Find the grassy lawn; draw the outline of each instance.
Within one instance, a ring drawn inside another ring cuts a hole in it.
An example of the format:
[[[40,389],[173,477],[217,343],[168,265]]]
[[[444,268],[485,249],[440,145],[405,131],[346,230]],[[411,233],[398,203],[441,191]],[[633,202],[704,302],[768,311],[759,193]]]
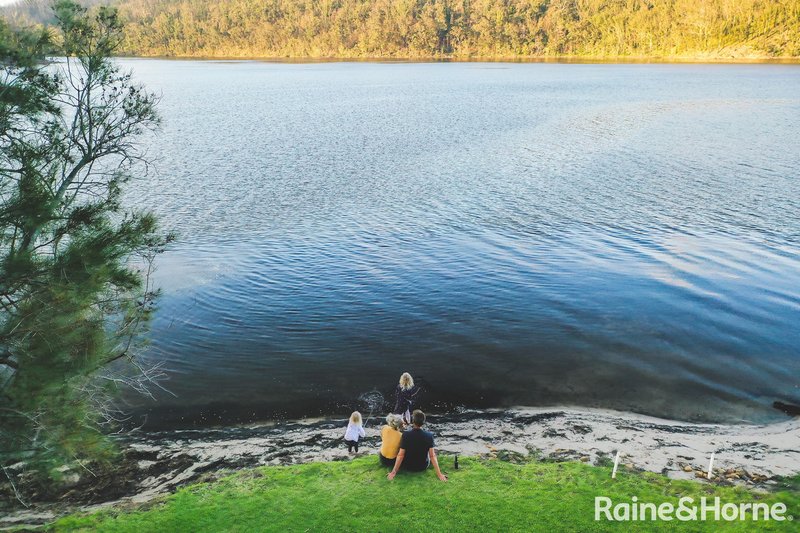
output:
[[[719,496],[722,502],[784,502],[788,507],[786,514],[800,518],[800,494],[791,483],[786,491],[765,494],[689,481],[673,481],[655,474],[620,471],[616,480],[610,479],[610,468],[575,463],[529,462],[515,464],[503,461],[463,458],[460,470],[452,470],[452,458],[442,458],[443,467],[450,477],[448,483],[439,482],[432,471],[420,474],[402,473],[390,483],[374,457],[348,461],[261,468],[245,471],[215,482],[188,487],[145,509],[118,514],[109,512],[65,517],[52,525],[55,531],[155,532],[256,531],[421,531],[429,532],[452,531],[692,531],[800,531],[800,522],[715,522],[641,522],[615,523],[594,521],[594,496],[609,496],[616,504],[637,496],[640,502],[674,502],[684,495],[698,498]]]

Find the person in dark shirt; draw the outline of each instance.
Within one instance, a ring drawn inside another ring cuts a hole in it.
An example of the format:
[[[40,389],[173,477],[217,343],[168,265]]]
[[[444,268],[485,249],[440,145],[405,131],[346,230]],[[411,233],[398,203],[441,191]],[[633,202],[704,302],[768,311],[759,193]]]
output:
[[[429,432],[422,430],[422,426],[425,422],[425,414],[419,410],[415,410],[412,415],[413,427],[402,434],[400,448],[393,470],[386,475],[388,479],[393,480],[401,466],[404,470],[415,471],[424,471],[432,463],[440,481],[447,481],[447,477],[441,472],[435,451],[433,435]]]
[[[393,412],[402,416],[405,424],[411,424],[411,413],[414,401],[419,391],[419,387],[415,386],[412,376],[405,371],[401,376],[395,392],[396,396],[395,408]]]

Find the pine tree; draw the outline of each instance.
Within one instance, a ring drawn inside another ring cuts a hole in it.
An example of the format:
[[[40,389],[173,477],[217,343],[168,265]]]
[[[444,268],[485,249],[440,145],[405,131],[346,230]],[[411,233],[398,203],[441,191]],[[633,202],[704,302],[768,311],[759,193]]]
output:
[[[121,382],[143,383],[152,376],[136,362],[135,351],[152,312],[156,294],[148,277],[153,259],[173,237],[161,231],[151,213],[127,211],[121,201],[121,191],[134,172],[144,168],[138,141],[160,123],[155,108],[157,99],[138,85],[109,58],[120,45],[121,26],[115,10],[102,7],[91,12],[68,0],[56,3],[57,32],[14,30],[0,24],[0,435],[3,462],[22,459],[47,469],[73,459],[95,459],[110,449],[99,427],[114,420],[112,393]]]

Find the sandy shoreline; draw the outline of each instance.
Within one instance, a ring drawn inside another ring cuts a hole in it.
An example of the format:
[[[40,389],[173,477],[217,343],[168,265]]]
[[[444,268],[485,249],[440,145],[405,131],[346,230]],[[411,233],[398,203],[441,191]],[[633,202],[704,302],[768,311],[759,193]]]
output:
[[[800,473],[800,418],[763,426],[698,424],[666,420],[640,415],[605,410],[569,407],[473,411],[429,417],[428,429],[435,433],[444,471],[453,466],[450,455],[513,457],[518,454],[549,460],[577,460],[593,464],[608,464],[618,450],[621,454],[621,469],[632,468],[661,473],[672,478],[697,479],[707,469],[711,453],[715,452],[713,483],[731,483],[767,488],[774,477]],[[214,478],[240,468],[318,461],[348,460],[349,456],[342,442],[345,420],[326,419],[298,421],[269,425],[131,434],[122,440],[128,445],[124,487],[100,486],[91,490],[79,483],[61,498],[64,503],[35,505],[0,517],[0,528],[15,523],[43,523],[68,510],[83,509],[87,510],[144,503],[187,483]],[[359,456],[377,454],[381,419],[373,418],[367,425]]]

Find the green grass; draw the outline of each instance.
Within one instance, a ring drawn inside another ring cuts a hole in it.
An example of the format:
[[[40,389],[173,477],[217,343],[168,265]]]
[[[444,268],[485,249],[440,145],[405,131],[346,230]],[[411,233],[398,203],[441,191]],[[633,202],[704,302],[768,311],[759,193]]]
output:
[[[386,472],[373,457],[344,462],[315,463],[281,467],[265,467],[242,472],[212,483],[190,486],[145,509],[122,513],[106,512],[89,515],[74,515],[58,520],[51,528],[55,531],[151,532],[260,531],[431,531],[582,531],[800,531],[795,522],[654,522],[614,523],[594,521],[594,496],[603,495],[617,502],[628,502],[634,494],[640,501],[677,503],[679,496],[721,498],[722,502],[784,502],[788,507],[787,515],[795,515],[800,521],[800,494],[790,486],[787,491],[764,494],[731,487],[718,487],[694,481],[675,481],[656,474],[620,471],[616,480],[610,479],[610,468],[575,463],[527,462],[521,464],[464,457],[461,469],[454,471],[449,457],[441,461],[450,478],[446,484],[437,480],[432,470],[421,474],[402,473],[391,483],[385,477]]]

